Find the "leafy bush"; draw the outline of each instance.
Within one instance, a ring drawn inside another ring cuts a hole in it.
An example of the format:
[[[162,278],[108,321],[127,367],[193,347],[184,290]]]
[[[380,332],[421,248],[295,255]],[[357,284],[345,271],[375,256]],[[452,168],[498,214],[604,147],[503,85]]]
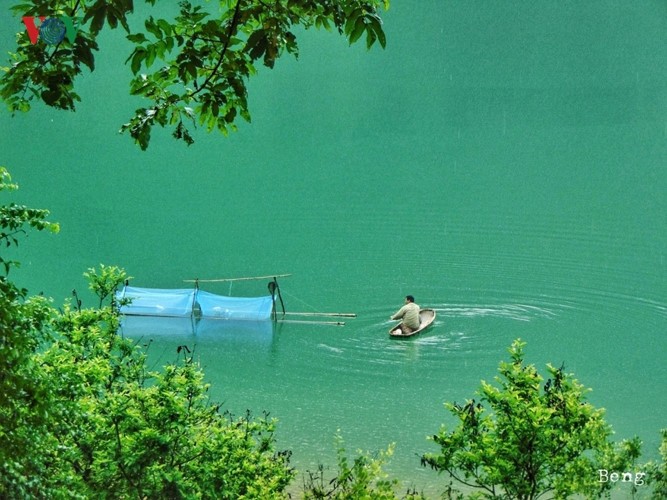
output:
[[[50,322],[54,312],[48,300],[42,297],[29,298],[25,289],[18,288],[9,278],[9,272],[19,264],[7,257],[7,252],[19,245],[19,238],[30,227],[39,230],[59,231],[58,225],[47,221],[48,211],[33,209],[13,203],[0,206],[0,304],[0,498],[24,498],[37,491],[50,493],[50,484],[44,452],[56,444],[48,438],[47,429],[50,422],[51,401],[51,387],[45,371],[34,356],[52,337]],[[0,192],[17,190],[17,185],[11,182],[11,178],[5,167],[0,167]]]
[[[350,499],[379,500],[389,500],[398,499],[395,492],[399,482],[395,479],[389,479],[383,468],[389,458],[393,455],[394,445],[390,445],[386,451],[382,451],[374,455],[360,450],[350,465],[342,439],[339,433],[336,437],[337,447],[337,463],[338,467],[337,476],[327,481],[325,469],[321,464],[315,472],[308,471],[304,481],[304,500],[319,500],[323,499],[342,500]],[[408,491],[403,498],[418,499],[424,496],[413,491]]]
[[[661,432],[662,440],[659,450],[661,458],[661,463],[651,462],[645,465],[647,472],[647,476],[648,482],[653,488],[652,498],[656,500],[667,498],[667,429],[662,429]]]
[[[127,278],[125,272],[113,266],[87,270],[90,287],[100,298],[100,307],[82,309],[79,301],[58,311],[43,297],[28,298],[27,291],[18,289],[6,276],[16,263],[0,256],[5,272],[0,277],[0,498],[281,498],[295,471],[289,465],[290,453],[275,450],[275,422],[266,416],[257,419],[248,414],[235,419],[209,400],[202,370],[186,346],[179,347],[177,360],[157,373],[147,370],[145,351],[135,343],[116,334],[120,322],[117,308],[109,302],[115,288]],[[56,231],[58,227],[46,221],[47,212],[13,205],[0,207],[0,241],[15,246],[25,226]],[[3,168],[0,174],[0,189],[16,188]]]
[[[450,431],[444,426],[432,439],[440,448],[439,453],[429,453],[422,457],[422,464],[449,473],[455,481],[477,491],[476,496],[492,498],[535,499],[548,492],[562,499],[576,493],[596,496],[611,488],[613,483],[599,481],[598,469],[614,466],[616,470],[623,470],[639,456],[639,440],[635,439],[615,447],[608,439],[612,432],[603,417],[604,411],[596,408],[585,400],[586,389],[563,368],[547,367],[550,377],[545,384],[534,366],[524,362],[524,342],[517,340],[510,346],[510,362],[500,362],[497,386],[483,381],[478,392],[481,402],[470,399],[463,406],[450,402],[446,406],[458,421],[457,427]],[[458,491],[452,487],[448,494],[455,497]]]

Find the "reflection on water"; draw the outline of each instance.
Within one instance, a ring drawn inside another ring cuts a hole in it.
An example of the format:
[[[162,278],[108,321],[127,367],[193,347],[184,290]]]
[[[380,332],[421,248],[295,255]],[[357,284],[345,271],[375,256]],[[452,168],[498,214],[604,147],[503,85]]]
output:
[[[155,335],[161,336],[167,338],[174,336],[185,338],[195,333],[196,323],[193,317],[170,317],[148,316],[123,316],[120,325],[119,333],[124,336],[136,338],[141,337],[151,337]]]
[[[119,333],[125,336],[134,338],[143,337],[201,342],[220,342],[231,343],[239,341],[260,345],[271,345],[275,324],[271,321],[225,320],[210,318],[180,317],[140,316],[123,316],[120,327]]]

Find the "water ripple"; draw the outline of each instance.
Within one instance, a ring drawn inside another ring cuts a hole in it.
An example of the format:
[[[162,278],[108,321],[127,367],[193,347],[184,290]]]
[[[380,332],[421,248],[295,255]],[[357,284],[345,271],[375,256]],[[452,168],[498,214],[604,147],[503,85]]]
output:
[[[526,304],[456,304],[433,306],[439,314],[450,317],[466,317],[470,318],[481,317],[485,317],[506,318],[519,321],[530,321],[537,318],[542,318],[553,319],[558,313],[551,309],[543,307]]]

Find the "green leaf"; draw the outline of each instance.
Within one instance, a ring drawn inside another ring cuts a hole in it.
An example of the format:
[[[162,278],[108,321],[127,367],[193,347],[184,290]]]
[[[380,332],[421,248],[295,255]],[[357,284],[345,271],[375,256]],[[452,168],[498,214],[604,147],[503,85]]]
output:
[[[349,36],[349,43],[352,44],[356,42],[359,39],[366,29],[366,25],[364,17],[360,15],[357,19],[353,29]]]
[[[363,18],[363,12],[361,8],[358,8],[351,11],[347,17],[345,21],[344,29],[344,33],[349,36],[351,35],[357,24],[360,18]]]
[[[208,118],[210,105],[210,100],[204,100],[201,106],[199,113],[200,118],[199,121],[200,125],[203,125],[206,119]]]
[[[106,18],[107,22],[112,29],[114,29],[117,27],[119,19],[116,14],[116,13],[112,7],[108,7],[106,10]]]
[[[193,61],[192,60],[187,63],[186,62],[186,67],[187,71],[191,76],[194,79],[196,79],[198,74],[197,64]]]
[[[132,56],[131,67],[132,72],[136,75],[140,71],[142,63],[146,56],[146,50],[143,48],[137,48]]]
[[[262,57],[266,53],[267,49],[267,41],[266,37],[263,37],[254,45],[250,51],[250,58],[254,61]]]
[[[379,42],[382,48],[386,48],[386,36],[383,30],[381,20],[376,16],[373,15],[368,17],[370,27],[376,35]]]
[[[366,32],[366,43],[367,49],[370,49],[374,43],[376,41],[377,37],[375,33],[372,29],[367,29]]]
[[[255,47],[260,40],[265,38],[267,33],[262,29],[258,29],[252,33],[248,38],[245,45],[244,51],[249,52]]]
[[[54,90],[46,90],[42,92],[41,97],[43,99],[44,103],[50,106],[54,106],[62,96],[61,92]]]
[[[106,16],[106,9],[104,5],[99,5],[94,12],[91,23],[91,33],[95,34],[99,33],[103,28]]]
[[[147,31],[154,35],[156,38],[161,39],[162,37],[162,33],[160,29],[152,16],[149,16],[149,17],[145,22],[144,24]]]
[[[157,22],[158,27],[161,29],[165,36],[169,36],[171,35],[173,30],[173,26],[167,21],[163,19],[159,19]]]
[[[92,71],[95,69],[94,61],[94,57],[90,46],[84,43],[77,43],[74,48],[74,52],[76,56],[76,58],[84,64]]]
[[[145,43],[147,40],[146,36],[142,33],[138,33],[134,34],[130,34],[125,37],[131,42],[140,44],[141,43]]]
[[[154,45],[148,45],[147,48],[146,55],[145,64],[147,68],[151,66],[155,60],[156,56],[156,46]]]

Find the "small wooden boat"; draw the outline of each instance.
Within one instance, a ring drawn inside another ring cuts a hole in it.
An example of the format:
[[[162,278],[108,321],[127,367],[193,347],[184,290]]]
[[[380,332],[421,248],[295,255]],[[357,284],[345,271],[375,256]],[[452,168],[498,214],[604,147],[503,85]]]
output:
[[[421,332],[430,326],[434,322],[436,315],[435,310],[431,309],[421,309],[419,313],[420,319],[420,327],[416,330],[409,333],[403,333],[402,326],[402,322],[390,329],[389,334],[391,337],[398,338],[405,338],[413,336]]]

